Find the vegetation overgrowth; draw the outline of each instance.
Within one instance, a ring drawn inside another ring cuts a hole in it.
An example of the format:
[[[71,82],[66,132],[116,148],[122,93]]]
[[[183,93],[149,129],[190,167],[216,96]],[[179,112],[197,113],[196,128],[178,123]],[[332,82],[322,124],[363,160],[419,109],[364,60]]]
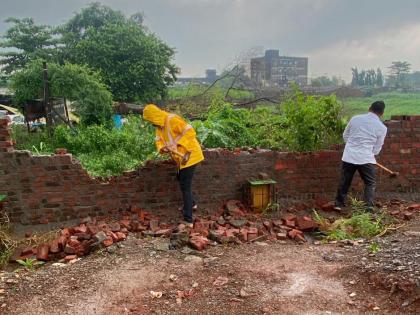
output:
[[[351,216],[347,218],[343,217],[331,222],[327,219],[321,216],[318,212],[314,211],[314,219],[320,224],[320,230],[325,236],[325,240],[329,241],[340,240],[348,240],[360,238],[365,238],[370,239],[376,236],[383,234],[387,229],[393,223],[393,219],[383,213],[376,215],[366,211],[366,207],[363,201],[360,201],[355,199],[351,199]]]
[[[246,109],[236,109],[230,104],[225,102],[222,96],[217,94],[212,100],[202,120],[196,120],[192,123],[202,144],[208,148],[222,147],[231,149],[241,147],[247,147],[301,151],[319,150],[341,141],[341,135],[345,125],[341,115],[341,107],[335,96],[326,96],[320,97],[304,96],[300,91],[296,90],[283,104],[273,109],[262,108],[254,110]],[[64,125],[56,127],[51,136],[45,131],[28,134],[22,127],[14,129],[13,135],[16,142],[16,148],[30,150],[36,154],[45,154],[52,153],[57,148],[65,148],[81,161],[84,166],[93,176],[107,176],[120,174],[126,170],[131,170],[137,167],[147,160],[160,158],[156,152],[154,145],[154,131],[151,125],[143,121],[140,116],[128,116],[127,122],[120,130],[106,125],[81,125],[71,129]]]

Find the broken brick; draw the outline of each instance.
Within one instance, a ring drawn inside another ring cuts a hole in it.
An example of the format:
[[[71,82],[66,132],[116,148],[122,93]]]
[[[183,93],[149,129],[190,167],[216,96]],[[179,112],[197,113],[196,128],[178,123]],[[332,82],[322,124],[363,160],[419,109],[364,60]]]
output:
[[[87,240],[91,239],[91,235],[87,233],[77,233],[73,236],[76,236],[79,241],[86,240]]]
[[[58,239],[51,241],[50,250],[50,252],[54,254],[55,254],[61,251]]]
[[[172,230],[170,229],[160,229],[162,230],[158,230],[154,232],[154,236],[158,237],[165,236],[163,235],[168,236],[170,235]]]
[[[61,230],[61,235],[66,237],[70,237],[72,233],[71,232],[69,228],[65,228]]]
[[[282,240],[286,240],[287,238],[287,232],[280,232],[276,234],[277,239]]]
[[[247,241],[250,242],[254,241],[255,240],[259,237],[258,234],[259,233],[253,233],[249,232],[247,235]]]
[[[47,243],[40,245],[37,249],[37,253],[36,257],[38,260],[42,260],[45,261],[49,260],[49,258],[48,256],[50,247]]]
[[[87,233],[87,228],[85,224],[81,224],[81,225],[74,228],[74,234],[79,233]]]
[[[126,239],[126,234],[125,234],[121,232],[117,232],[115,233],[118,239],[116,240],[121,241],[122,241]]]
[[[64,260],[68,262],[72,260],[77,259],[77,255],[68,255],[64,257]]]
[[[76,254],[76,248],[73,247],[68,244],[67,243],[64,249],[64,252],[67,254],[73,255],[71,254]]]
[[[75,248],[80,245],[80,241],[76,238],[78,237],[75,238],[77,239],[71,238],[67,241],[67,245],[71,246],[71,247]]]
[[[31,247],[27,247],[29,248],[26,248],[22,250],[20,255],[22,256],[26,256],[28,255],[32,256],[34,253],[34,249]]]
[[[192,236],[189,241],[190,245],[197,250],[201,251],[202,250],[210,243],[208,239],[205,237],[199,235],[197,236]]]
[[[412,204],[408,206],[408,210],[420,210],[420,204]]]
[[[155,232],[155,231],[159,230],[159,221],[157,220],[151,220],[149,223],[149,227],[151,231]]]
[[[142,224],[139,222],[132,222],[131,225],[131,231],[136,232],[143,232],[147,230],[147,227]]]
[[[294,228],[296,225],[296,216],[291,214],[288,214],[282,218],[284,225],[288,226],[289,227]]]
[[[242,229],[241,229],[238,236],[239,240],[243,242],[247,242],[248,240],[248,229],[244,228]]]
[[[304,231],[312,231],[318,228],[319,226],[320,225],[311,218],[306,216],[303,217],[298,217],[296,220],[296,225],[299,230]]]
[[[305,239],[303,235],[303,232],[299,230],[296,229],[292,229],[292,230],[288,232],[288,236],[293,239],[296,239],[301,241],[305,241]]]
[[[100,233],[100,230],[98,226],[94,225],[88,225],[87,228],[87,233],[91,234],[92,235],[96,235],[99,231]]]
[[[322,205],[321,208],[322,210],[327,211],[333,211],[335,207],[335,203],[333,201],[329,201],[331,202],[328,202]]]
[[[60,250],[64,250],[65,247],[67,243],[67,237],[63,235],[62,235],[58,238],[57,242],[59,246]]]
[[[117,222],[113,222],[115,223],[111,223],[108,225],[111,231],[115,233],[115,232],[119,232],[121,229],[121,227],[119,223]]]
[[[130,222],[131,224],[130,220],[124,219],[119,221],[121,222],[120,223],[123,228],[125,228],[129,229],[130,227]]]
[[[112,237],[109,237],[107,238],[102,242],[105,247],[109,247],[110,246],[114,243]]]

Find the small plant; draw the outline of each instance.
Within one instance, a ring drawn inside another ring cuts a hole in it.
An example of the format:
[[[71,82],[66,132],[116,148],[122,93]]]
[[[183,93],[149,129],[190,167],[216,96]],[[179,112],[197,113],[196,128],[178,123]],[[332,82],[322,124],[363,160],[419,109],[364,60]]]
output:
[[[276,212],[280,210],[280,205],[277,203],[269,203],[262,211],[263,214],[265,214],[269,212]]]
[[[374,242],[372,242],[369,247],[369,251],[373,254],[375,254],[380,251],[380,247],[378,243]]]
[[[320,230],[324,232],[327,240],[339,240],[361,238],[371,238],[382,233],[385,230],[389,223],[388,219],[383,214],[376,217],[368,212],[364,212],[365,208],[365,204],[362,202],[352,198],[352,207],[353,213],[350,218],[341,218],[331,223],[314,210],[314,218],[320,225]]]
[[[0,210],[0,268],[5,266],[8,262],[13,252],[16,247],[16,243],[11,236],[12,230],[9,219],[6,212]]]
[[[32,150],[36,155],[40,155],[45,152],[46,152],[46,144],[44,142],[40,142],[38,147],[34,145],[32,146]]]
[[[40,261],[36,260],[38,259],[27,258],[24,260],[16,260],[16,262],[23,266],[26,269],[30,271],[33,271],[36,267],[44,264],[44,262]]]

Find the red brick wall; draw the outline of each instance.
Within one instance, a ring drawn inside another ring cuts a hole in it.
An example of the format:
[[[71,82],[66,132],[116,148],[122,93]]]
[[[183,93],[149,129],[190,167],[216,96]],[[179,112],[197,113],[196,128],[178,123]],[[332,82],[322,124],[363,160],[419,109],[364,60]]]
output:
[[[38,223],[46,219],[50,221],[58,221],[110,213],[119,209],[124,209],[133,204],[160,214],[178,214],[176,209],[181,203],[181,198],[175,178],[175,167],[169,162],[151,162],[136,171],[106,180],[91,178],[78,162],[69,155],[33,156],[27,151],[14,151],[6,121],[0,119],[0,194],[8,195],[6,209],[13,221],[28,224]],[[225,150],[209,150],[205,152],[206,160],[198,167],[194,182],[194,189],[199,205],[209,211],[217,209],[225,199],[242,198],[242,188],[247,178],[264,171],[279,183],[276,188],[279,204],[288,204],[299,200],[310,201],[319,198],[333,199],[338,182],[340,165],[341,149],[308,153],[289,153],[269,151],[245,152],[233,152]],[[402,174],[396,179],[390,179],[384,172],[378,172],[378,193],[383,195],[402,192],[410,193],[413,198],[419,197],[420,177],[420,116],[398,116],[387,122],[388,134],[380,159],[388,167]],[[353,186],[353,190],[360,190],[360,181]]]

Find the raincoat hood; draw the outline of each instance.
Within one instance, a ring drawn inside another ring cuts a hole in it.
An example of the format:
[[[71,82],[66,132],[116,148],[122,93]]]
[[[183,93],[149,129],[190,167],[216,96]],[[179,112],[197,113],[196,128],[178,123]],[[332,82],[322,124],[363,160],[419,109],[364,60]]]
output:
[[[153,104],[149,104],[144,108],[143,113],[143,118],[148,121],[155,125],[162,127],[165,125],[166,118],[170,115],[166,112],[162,110],[155,105]]]

